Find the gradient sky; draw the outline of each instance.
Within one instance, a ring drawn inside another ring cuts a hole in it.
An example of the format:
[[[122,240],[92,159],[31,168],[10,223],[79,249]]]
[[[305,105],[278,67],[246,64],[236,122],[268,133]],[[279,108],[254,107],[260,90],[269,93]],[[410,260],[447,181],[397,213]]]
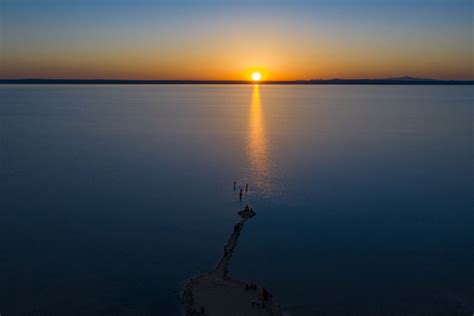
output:
[[[0,78],[79,78],[142,79],[247,79],[249,69],[261,69],[268,80],[284,80],[322,78],[376,78],[408,75],[444,79],[473,79],[473,37],[472,24],[473,0],[351,1],[233,1],[59,0],[0,0]]]

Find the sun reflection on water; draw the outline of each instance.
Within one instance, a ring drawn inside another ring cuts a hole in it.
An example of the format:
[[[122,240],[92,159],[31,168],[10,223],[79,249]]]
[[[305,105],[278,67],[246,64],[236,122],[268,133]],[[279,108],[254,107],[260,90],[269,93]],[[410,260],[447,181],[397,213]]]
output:
[[[268,144],[265,132],[265,122],[260,97],[260,88],[258,84],[253,85],[253,90],[249,118],[249,125],[247,149],[247,153],[250,169],[250,178],[253,185],[258,191],[264,195],[268,195],[272,192],[271,171],[271,161],[269,157]]]

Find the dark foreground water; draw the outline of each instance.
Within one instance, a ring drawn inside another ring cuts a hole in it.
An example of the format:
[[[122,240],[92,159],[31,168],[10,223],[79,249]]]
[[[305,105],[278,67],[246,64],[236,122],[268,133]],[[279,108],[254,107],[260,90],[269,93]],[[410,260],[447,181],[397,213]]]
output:
[[[471,315],[474,310],[474,233],[472,148],[473,87],[465,86],[0,86],[0,315],[178,315],[180,290],[187,278],[213,268],[238,217],[236,212],[249,202],[258,213],[244,228],[230,266],[230,276],[266,285],[291,315]],[[251,187],[240,205],[231,185],[234,179]]]

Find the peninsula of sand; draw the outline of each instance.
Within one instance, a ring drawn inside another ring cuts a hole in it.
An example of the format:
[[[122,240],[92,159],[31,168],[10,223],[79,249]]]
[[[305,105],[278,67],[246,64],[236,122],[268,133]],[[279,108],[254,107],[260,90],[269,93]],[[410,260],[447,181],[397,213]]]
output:
[[[240,316],[244,315],[253,316],[283,316],[280,306],[275,301],[272,294],[266,289],[253,283],[234,279],[228,277],[228,267],[233,253],[237,244],[238,239],[246,221],[257,214],[246,205],[245,209],[239,212],[241,219],[234,227],[232,232],[224,248],[224,253],[212,271],[195,277],[189,280],[184,287],[182,293],[183,315],[188,316],[206,315],[211,316],[220,316],[224,315],[231,316]]]

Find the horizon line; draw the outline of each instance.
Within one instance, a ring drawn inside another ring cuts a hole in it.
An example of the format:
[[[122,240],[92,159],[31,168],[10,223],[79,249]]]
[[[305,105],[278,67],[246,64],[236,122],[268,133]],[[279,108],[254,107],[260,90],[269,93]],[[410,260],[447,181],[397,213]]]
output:
[[[16,84],[20,83],[27,84],[108,84],[302,84],[382,84],[386,85],[393,84],[402,84],[406,85],[415,84],[429,84],[433,85],[440,84],[474,84],[474,79],[463,80],[455,79],[443,79],[419,78],[407,76],[402,77],[386,78],[343,78],[321,79],[275,80],[264,80],[260,81],[242,80],[210,80],[188,79],[92,79],[62,78],[22,78],[10,79],[0,78],[0,84]]]

